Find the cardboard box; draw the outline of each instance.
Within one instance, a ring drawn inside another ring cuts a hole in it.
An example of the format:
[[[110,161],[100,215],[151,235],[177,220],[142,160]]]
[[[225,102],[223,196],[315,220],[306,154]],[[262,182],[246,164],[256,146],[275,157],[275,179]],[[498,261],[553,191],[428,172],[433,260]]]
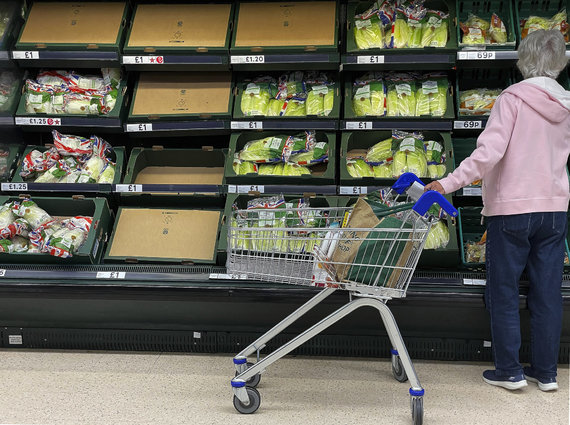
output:
[[[60,44],[70,45],[87,44],[96,49],[97,45],[118,45],[120,38],[126,11],[126,2],[35,2],[32,6],[16,47],[23,47],[27,44],[45,45],[52,44]]]
[[[153,208],[130,208],[120,207],[116,224],[107,252],[106,260],[123,261],[128,260],[162,262],[188,262],[215,263],[217,243],[222,211],[216,210],[165,209]]]
[[[257,47],[297,46],[302,47],[332,46],[336,49],[337,29],[337,4],[333,1],[318,1],[314,2],[266,3],[240,3],[236,18],[237,22],[232,48]]]
[[[232,83],[231,74],[227,72],[193,73],[173,72],[166,73],[160,72],[142,72],[139,78],[132,103],[130,116],[151,118],[172,117],[187,118],[193,116],[197,118],[201,116],[221,115],[230,116],[230,104],[232,93]]]
[[[138,4],[128,39],[126,43],[126,49],[134,47],[163,47],[176,48],[201,47],[205,48],[226,47],[228,43],[229,24],[231,16],[231,4]]]

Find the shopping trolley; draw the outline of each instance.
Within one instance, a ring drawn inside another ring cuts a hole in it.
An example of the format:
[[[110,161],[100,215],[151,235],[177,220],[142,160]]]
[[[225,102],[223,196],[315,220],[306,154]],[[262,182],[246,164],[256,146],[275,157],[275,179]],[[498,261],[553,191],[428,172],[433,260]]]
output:
[[[267,209],[235,211],[229,223],[227,268],[229,274],[244,279],[320,287],[324,289],[234,357],[236,373],[231,382],[234,393],[234,407],[242,414],[254,413],[260,407],[261,397],[256,387],[267,367],[358,308],[366,306],[375,307],[379,312],[393,347],[391,351],[393,376],[400,382],[409,380],[413,424],[421,424],[423,420],[423,397],[424,393],[392,313],[386,304],[389,299],[404,297],[434,218],[428,211],[435,202],[452,217],[457,215],[455,208],[441,195],[434,191],[424,192],[424,185],[414,174],[406,173],[381,198],[381,202],[368,202],[345,208],[312,208],[271,205]],[[266,343],[338,289],[349,291],[349,302],[262,359],[258,356]],[[257,353],[257,363],[248,363],[247,357]],[[374,223],[365,227],[356,227],[360,223]]]

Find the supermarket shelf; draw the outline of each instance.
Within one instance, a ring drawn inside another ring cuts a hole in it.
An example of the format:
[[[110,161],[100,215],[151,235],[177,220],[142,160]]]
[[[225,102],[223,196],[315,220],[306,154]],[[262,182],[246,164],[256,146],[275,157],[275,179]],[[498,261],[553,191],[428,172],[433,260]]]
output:
[[[54,66],[61,67],[88,68],[115,67],[120,66],[119,55],[117,52],[102,51],[58,51],[52,50],[30,51],[20,51],[16,50],[11,53],[12,58],[21,66],[34,68],[41,67],[50,67]]]
[[[423,54],[396,54],[374,55],[369,54],[365,55],[342,55],[342,66],[344,70],[350,70],[388,69],[393,70],[409,70],[411,65],[416,69],[422,69],[426,70],[435,69],[451,69],[455,64],[455,54],[435,53],[427,53]]]
[[[330,119],[332,120],[308,120],[280,119],[274,119],[276,120],[248,121],[231,121],[230,128],[233,130],[304,130],[308,129],[315,130],[337,130],[337,126],[338,120]]]
[[[178,133],[192,131],[214,132],[223,131],[227,131],[229,128],[229,122],[222,120],[192,120],[190,121],[156,121],[151,123],[147,122],[130,122],[124,125],[124,131],[131,134],[139,136],[151,136],[156,133]]]
[[[118,130],[122,128],[121,118],[94,117],[59,117],[55,116],[49,117],[27,116],[17,116],[15,119],[15,124],[25,129],[32,131],[45,131],[54,127],[92,128],[95,128],[99,131],[107,129],[108,130]]]
[[[341,125],[341,129],[346,130],[360,130],[364,131],[369,130],[397,129],[404,130],[422,130],[445,131],[450,131],[452,128],[452,122],[444,120],[399,120],[381,119],[383,120],[369,121],[342,121]]]
[[[161,56],[153,55],[123,55],[121,58],[121,64],[129,71],[157,71],[212,70],[225,70],[229,69],[229,62],[228,55],[205,55],[183,55],[170,54]]]
[[[231,65],[234,70],[279,70],[288,69],[307,70],[311,69],[328,70],[338,70],[341,56],[337,53],[302,53],[300,54],[263,54],[241,55],[230,55],[230,61]]]

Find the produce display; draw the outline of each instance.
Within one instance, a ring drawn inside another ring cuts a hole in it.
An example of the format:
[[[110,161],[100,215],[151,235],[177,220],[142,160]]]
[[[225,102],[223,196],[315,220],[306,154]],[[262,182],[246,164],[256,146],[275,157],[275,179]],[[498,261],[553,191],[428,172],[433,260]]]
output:
[[[353,84],[352,105],[355,116],[417,117],[422,116],[443,117],[447,110],[447,101],[449,82],[446,74],[442,73],[419,74],[415,73],[389,73],[371,72],[355,80]]]
[[[521,31],[521,38],[524,39],[528,34],[540,29],[549,30],[557,30],[562,33],[567,43],[570,42],[570,27],[568,23],[567,12],[565,8],[550,19],[537,16],[531,16],[525,19],[521,19],[520,25]]]
[[[424,0],[405,1],[399,2],[387,0],[377,0],[365,12],[354,17],[354,36],[357,47],[361,50],[376,48],[377,49],[406,48],[445,47],[448,41],[449,14],[441,11],[427,9],[424,5]]]
[[[503,45],[507,43],[508,36],[506,28],[503,22],[496,13],[493,13],[489,22],[473,14],[469,14],[467,21],[460,24],[462,35],[461,43],[465,45],[483,45],[496,44]]]
[[[485,232],[482,237],[479,241],[469,241],[465,243],[465,263],[485,263],[485,246],[487,233]]]
[[[25,180],[38,183],[101,183],[112,184],[115,176],[115,164],[111,162],[108,155],[112,150],[111,146],[104,140],[96,136],[92,136],[88,139],[79,136],[63,135],[55,130],[52,131],[54,146],[43,152],[36,150],[32,151],[24,157],[20,174]]]
[[[35,80],[27,80],[25,86],[26,113],[85,115],[106,115],[114,109],[117,99],[121,75],[119,68],[102,68],[100,76],[90,75],[81,75],[73,71],[40,71]]]
[[[18,95],[18,79],[15,73],[8,71],[0,72],[0,112],[4,112],[7,111],[11,104],[13,99]]]
[[[240,152],[235,152],[233,166],[234,172],[238,175],[252,174],[280,176],[298,176],[311,173],[310,166],[328,162],[328,143],[316,141],[315,132],[311,131],[306,132],[291,136],[285,135],[277,135],[247,142]]]
[[[356,150],[347,152],[346,166],[350,176],[357,178],[369,177],[380,178],[396,178],[407,172],[411,172],[422,178],[436,179],[445,176],[446,170],[444,148],[440,142],[431,140],[425,140],[422,133],[410,133],[399,131],[394,131],[391,138],[379,142],[366,151]]]
[[[304,73],[299,71],[283,75],[276,79],[270,76],[263,76],[256,78],[252,81],[244,84],[240,107],[242,112],[246,116],[290,117],[295,116],[327,116],[331,113],[334,103],[334,84],[325,73],[310,72]]]
[[[0,207],[0,253],[46,253],[53,256],[64,258],[72,257],[86,240],[92,223],[92,217],[77,216],[68,218],[52,217],[31,199],[7,203]]]
[[[232,226],[245,229],[238,232],[238,238],[232,238],[232,243],[237,244],[232,248],[255,251],[282,253],[302,253],[313,252],[316,245],[324,236],[324,232],[317,229],[327,226],[328,219],[319,210],[309,209],[310,205],[304,198],[286,202],[282,194],[276,196],[253,199],[247,202],[247,211],[232,216]],[[268,230],[250,232],[246,229],[263,228]],[[231,208],[235,211],[240,210],[235,203]],[[287,228],[287,231],[279,230],[271,230],[271,228]],[[316,228],[314,232],[307,232],[306,228]],[[284,209],[299,209],[299,211],[288,211]],[[305,228],[302,232],[296,228]]]
[[[491,110],[502,91],[501,89],[490,89],[482,88],[480,89],[473,89],[460,92],[460,100],[459,111],[460,115],[490,115]]]

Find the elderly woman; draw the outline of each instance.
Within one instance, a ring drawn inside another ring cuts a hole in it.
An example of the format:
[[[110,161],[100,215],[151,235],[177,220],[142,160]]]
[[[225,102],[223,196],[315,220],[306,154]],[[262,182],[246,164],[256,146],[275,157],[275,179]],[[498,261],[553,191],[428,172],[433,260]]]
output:
[[[557,390],[557,364],[562,322],[562,302],[561,289],[567,225],[567,214],[570,192],[566,165],[570,151],[570,93],[562,88],[555,80],[567,64],[564,39],[560,32],[540,30],[532,33],[521,42],[517,65],[525,80],[504,90],[493,107],[486,127],[478,139],[476,149],[456,170],[445,178],[427,185],[426,190],[435,190],[443,194],[453,192],[481,178],[483,182],[483,215],[487,224],[486,255],[487,284],[486,291],[486,305],[490,315],[495,370],[488,370],[483,373],[484,382],[511,390],[526,387],[527,381],[536,382],[542,391]],[[519,351],[521,343],[519,312],[519,280],[525,268],[530,281],[528,299],[531,321],[531,365],[523,369],[519,361]]]

